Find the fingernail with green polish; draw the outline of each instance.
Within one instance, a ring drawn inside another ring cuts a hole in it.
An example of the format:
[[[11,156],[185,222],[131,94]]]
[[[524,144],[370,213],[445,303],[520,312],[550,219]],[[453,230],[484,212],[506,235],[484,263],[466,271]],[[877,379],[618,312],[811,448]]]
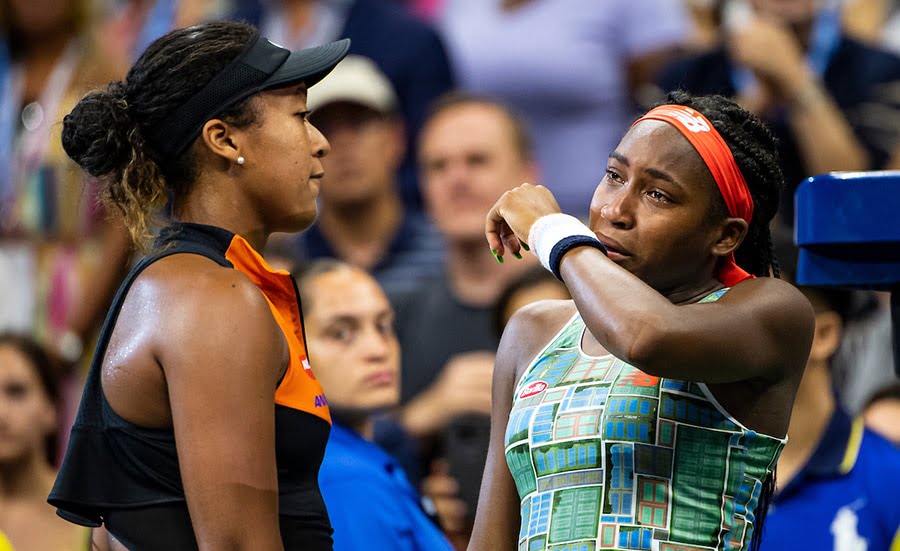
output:
[[[522,255],[518,252],[514,252],[513,254],[515,258],[519,259],[520,260],[522,259]]]
[[[525,251],[530,251],[530,246],[529,248],[528,244],[523,241],[520,240],[520,243],[522,247]]]

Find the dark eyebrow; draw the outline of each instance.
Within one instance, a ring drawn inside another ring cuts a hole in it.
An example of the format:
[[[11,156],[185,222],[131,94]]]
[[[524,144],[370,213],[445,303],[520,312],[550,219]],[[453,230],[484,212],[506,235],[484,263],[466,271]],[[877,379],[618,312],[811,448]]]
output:
[[[357,314],[343,313],[338,313],[327,318],[327,324],[338,323],[343,323],[358,324],[363,316]],[[376,319],[379,319],[387,317],[393,317],[395,312],[390,308],[385,308],[387,309],[377,311],[373,314]]]
[[[617,151],[612,151],[614,152],[610,153],[609,158],[615,159],[616,160],[622,163],[627,166],[631,166],[628,160],[624,155]]]
[[[684,187],[669,174],[661,170],[653,168],[647,168],[643,171],[655,179],[666,181],[678,187]],[[626,166],[630,166],[628,159],[621,153],[617,151],[613,151],[609,156],[609,158],[619,161]]]
[[[682,187],[680,183],[673,178],[672,176],[665,172],[654,168],[648,168],[644,170],[648,174],[653,178],[666,181],[678,187]]]
[[[338,314],[327,318],[327,324],[342,323],[357,324],[358,320],[357,316],[350,314]]]

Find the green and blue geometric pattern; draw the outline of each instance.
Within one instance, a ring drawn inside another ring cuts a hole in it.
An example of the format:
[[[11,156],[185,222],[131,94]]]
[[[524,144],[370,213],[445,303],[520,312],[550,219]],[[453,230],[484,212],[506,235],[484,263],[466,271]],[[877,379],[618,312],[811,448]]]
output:
[[[518,551],[593,551],[610,550],[708,551],[747,549],[752,534],[755,511],[762,484],[773,468],[785,442],[741,427],[713,402],[704,385],[650,376],[612,356],[592,357],[582,353],[580,343],[586,326],[577,314],[530,366],[518,384],[505,437],[507,461],[522,503]],[[706,299],[716,300],[721,292]]]

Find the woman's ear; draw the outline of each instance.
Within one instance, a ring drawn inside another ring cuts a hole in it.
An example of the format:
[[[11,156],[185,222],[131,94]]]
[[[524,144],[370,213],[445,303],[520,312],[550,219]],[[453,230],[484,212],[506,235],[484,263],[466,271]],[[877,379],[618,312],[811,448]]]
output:
[[[835,354],[841,343],[843,332],[843,323],[839,315],[833,311],[825,311],[816,314],[815,319],[815,328],[814,337],[810,353],[810,361],[816,360],[820,362],[827,362]]]
[[[219,119],[211,119],[205,123],[201,131],[201,137],[204,143],[210,152],[226,161],[230,164],[236,163],[239,156],[241,156],[240,149],[240,139],[232,126],[225,122]]]
[[[733,252],[739,247],[746,236],[748,231],[748,223],[744,220],[740,218],[726,218],[723,223],[719,226],[712,248],[712,252],[715,256],[724,257]]]

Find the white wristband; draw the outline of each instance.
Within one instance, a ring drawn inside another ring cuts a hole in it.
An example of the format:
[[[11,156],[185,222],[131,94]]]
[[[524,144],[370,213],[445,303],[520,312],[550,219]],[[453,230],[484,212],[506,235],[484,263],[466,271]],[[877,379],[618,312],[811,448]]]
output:
[[[550,262],[550,255],[555,245],[563,239],[579,235],[596,239],[596,235],[576,217],[561,213],[556,213],[543,216],[536,220],[531,227],[529,233],[529,246],[532,252],[539,260],[543,267],[552,272],[553,268]]]

